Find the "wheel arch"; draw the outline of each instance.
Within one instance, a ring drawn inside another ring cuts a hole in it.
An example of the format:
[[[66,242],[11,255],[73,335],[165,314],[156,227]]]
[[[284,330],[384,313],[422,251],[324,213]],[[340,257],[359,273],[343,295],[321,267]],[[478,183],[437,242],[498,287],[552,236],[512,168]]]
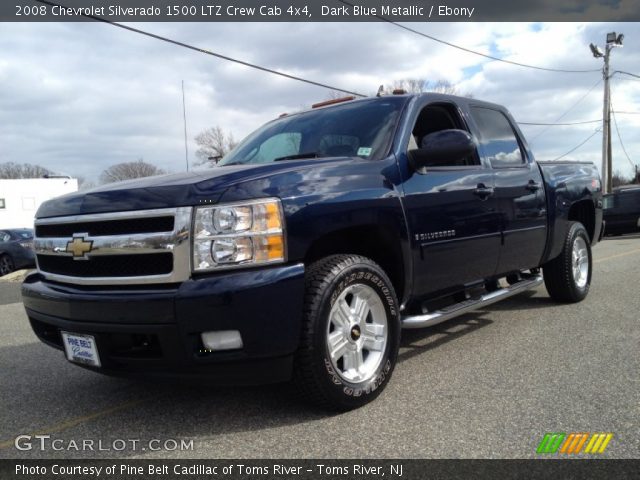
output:
[[[580,222],[586,229],[590,239],[591,243],[594,243],[596,218],[595,208],[592,200],[581,200],[572,204],[568,213],[568,220]]]
[[[401,247],[401,240],[394,232],[377,225],[360,225],[340,229],[329,232],[315,239],[310,245],[304,257],[304,265],[309,265],[318,260],[327,256],[337,254],[350,254],[361,255],[374,261],[383,269],[388,276],[394,288],[397,297],[401,302],[408,287],[408,277],[409,273]]]

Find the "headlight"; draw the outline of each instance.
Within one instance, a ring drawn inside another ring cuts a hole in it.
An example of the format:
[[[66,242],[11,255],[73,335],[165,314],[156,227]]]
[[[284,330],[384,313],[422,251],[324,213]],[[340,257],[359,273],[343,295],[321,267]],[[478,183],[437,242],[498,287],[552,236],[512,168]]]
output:
[[[265,199],[231,204],[197,207],[195,211],[193,257],[194,271],[203,271],[242,266],[251,266],[285,261],[284,223],[281,203],[279,199]]]

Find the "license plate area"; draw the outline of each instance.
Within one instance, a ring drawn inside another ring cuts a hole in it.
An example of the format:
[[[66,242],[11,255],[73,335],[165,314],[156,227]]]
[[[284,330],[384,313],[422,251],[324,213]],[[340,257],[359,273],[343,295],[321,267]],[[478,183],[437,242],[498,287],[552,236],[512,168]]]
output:
[[[65,332],[61,332],[64,347],[67,359],[72,362],[96,367],[100,367],[101,364],[94,336],[88,335]]]

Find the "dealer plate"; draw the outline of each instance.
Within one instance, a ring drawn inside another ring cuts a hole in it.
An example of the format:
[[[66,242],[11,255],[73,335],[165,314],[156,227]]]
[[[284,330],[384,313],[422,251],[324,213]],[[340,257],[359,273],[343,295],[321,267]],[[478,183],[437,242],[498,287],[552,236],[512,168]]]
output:
[[[63,332],[61,332],[67,359],[72,362],[98,367],[101,366],[100,360],[94,336]]]

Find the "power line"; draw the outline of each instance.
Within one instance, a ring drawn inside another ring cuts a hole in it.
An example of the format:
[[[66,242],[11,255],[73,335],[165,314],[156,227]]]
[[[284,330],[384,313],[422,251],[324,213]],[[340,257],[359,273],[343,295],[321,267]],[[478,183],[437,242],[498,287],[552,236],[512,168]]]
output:
[[[594,123],[599,123],[603,121],[600,118],[595,120],[591,120],[574,122],[562,123],[547,123],[525,122],[516,122],[521,125],[546,126],[565,126],[578,125]]]
[[[635,172],[636,167],[635,163],[632,161],[627,152],[621,137],[616,118],[615,113],[612,108],[612,114],[618,138],[623,151],[627,159],[634,169]]]
[[[570,107],[560,116],[554,121],[557,123],[563,118],[578,105],[603,81],[601,77],[591,88]],[[548,130],[548,126],[542,129],[536,134],[530,138],[529,142],[532,143],[537,138],[541,135]]]
[[[636,115],[640,114],[640,112],[621,111],[616,111],[613,113],[623,114],[627,114]]]
[[[621,71],[617,70],[612,73],[612,76],[617,73],[619,73],[625,75],[626,75],[640,79],[640,75],[635,74],[624,71]]]
[[[570,150],[562,155],[552,160],[552,161],[556,161],[572,153],[576,150],[582,146],[598,133],[601,132],[601,128],[598,128],[582,142],[575,147]]]
[[[416,30],[389,19],[380,15],[372,15],[375,17],[412,33],[459,50],[463,51],[497,61],[521,67],[529,68],[544,71],[560,73],[587,73],[600,72],[600,69],[578,70],[556,69],[536,66],[503,59],[501,58],[486,54],[460,46]],[[345,0],[338,0],[342,3],[351,7],[354,7],[354,5]]]
[[[640,82],[640,79],[635,78],[623,77],[615,77],[615,80],[622,81],[627,81]]]
[[[212,56],[242,65],[286,78],[317,86],[342,92],[361,97],[366,97],[366,95],[307,79],[275,70],[231,57],[204,49],[188,44],[122,24],[111,21],[104,18],[92,15],[81,13],[80,15],[86,18],[105,23],[116,27],[163,41],[175,45]],[[39,3],[62,8],[67,8],[62,5],[51,2],[47,0],[34,0]]]

